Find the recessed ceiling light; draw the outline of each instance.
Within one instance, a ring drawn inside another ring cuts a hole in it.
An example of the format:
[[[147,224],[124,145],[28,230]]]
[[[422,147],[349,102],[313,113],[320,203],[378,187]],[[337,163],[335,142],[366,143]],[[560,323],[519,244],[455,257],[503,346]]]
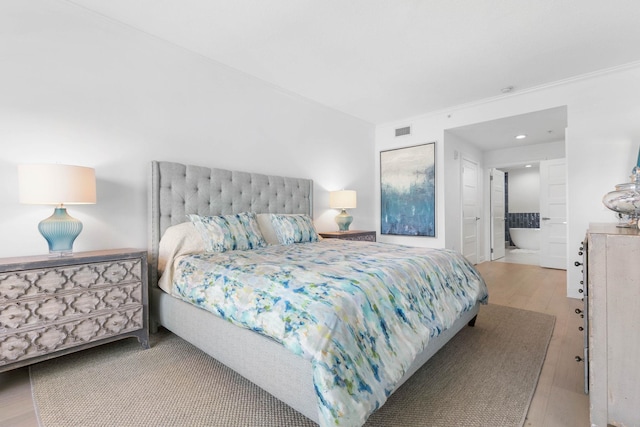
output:
[[[533,166],[531,164],[527,164],[526,166],[525,164],[525,168],[530,168]]]
[[[523,139],[527,137],[527,135],[523,134],[519,134],[521,135],[518,135],[514,138],[519,139]]]

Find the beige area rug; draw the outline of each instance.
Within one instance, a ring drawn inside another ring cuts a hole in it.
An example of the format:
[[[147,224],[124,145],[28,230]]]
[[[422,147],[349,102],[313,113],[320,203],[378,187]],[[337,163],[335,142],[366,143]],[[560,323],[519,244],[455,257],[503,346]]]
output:
[[[152,349],[142,350],[136,340],[127,339],[31,366],[31,378],[34,398],[43,427],[102,426],[274,426],[311,426],[315,424],[202,352],[169,332],[152,335]],[[482,306],[475,328],[466,327],[393,395],[381,409],[370,417],[366,426],[522,426],[539,376],[556,319],[549,315],[494,305]]]

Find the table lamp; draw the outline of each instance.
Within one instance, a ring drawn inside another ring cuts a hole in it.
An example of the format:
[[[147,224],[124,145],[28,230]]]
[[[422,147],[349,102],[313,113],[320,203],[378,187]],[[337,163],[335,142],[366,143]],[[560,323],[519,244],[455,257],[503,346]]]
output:
[[[80,221],[68,215],[64,205],[71,204],[96,204],[96,189],[95,172],[93,168],[78,166],[54,164],[31,164],[18,166],[19,190],[19,199],[22,204],[33,204],[56,205],[53,215],[41,221],[38,226],[40,233],[48,242],[50,256],[68,256],[72,254],[74,241],[81,232],[83,227]]]
[[[351,209],[356,208],[356,191],[352,190],[342,190],[338,191],[334,191],[329,193],[329,204],[331,208],[339,209],[342,211],[334,218],[339,227],[339,231],[348,231],[349,227],[353,219],[346,211],[346,209]]]

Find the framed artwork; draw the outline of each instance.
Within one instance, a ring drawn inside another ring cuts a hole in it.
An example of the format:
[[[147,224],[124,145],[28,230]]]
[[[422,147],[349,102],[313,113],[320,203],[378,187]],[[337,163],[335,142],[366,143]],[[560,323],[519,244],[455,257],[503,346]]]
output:
[[[381,213],[381,234],[394,235],[421,236],[436,237],[436,215],[435,196],[436,192],[435,173],[435,142],[380,152]]]

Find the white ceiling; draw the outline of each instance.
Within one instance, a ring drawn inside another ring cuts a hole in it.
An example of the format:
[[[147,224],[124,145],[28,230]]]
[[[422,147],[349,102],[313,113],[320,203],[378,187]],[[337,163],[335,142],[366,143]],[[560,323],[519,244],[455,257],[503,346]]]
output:
[[[565,129],[567,125],[567,107],[558,107],[524,114],[450,129],[446,131],[465,141],[472,143],[482,150],[487,151],[510,147],[514,147],[560,141],[565,140]],[[516,139],[516,135],[526,135],[525,139]]]
[[[500,95],[502,87],[513,86],[516,91],[640,60],[640,3],[636,0],[510,0],[154,0],[66,0],[192,51],[287,90],[375,124],[383,123]]]

